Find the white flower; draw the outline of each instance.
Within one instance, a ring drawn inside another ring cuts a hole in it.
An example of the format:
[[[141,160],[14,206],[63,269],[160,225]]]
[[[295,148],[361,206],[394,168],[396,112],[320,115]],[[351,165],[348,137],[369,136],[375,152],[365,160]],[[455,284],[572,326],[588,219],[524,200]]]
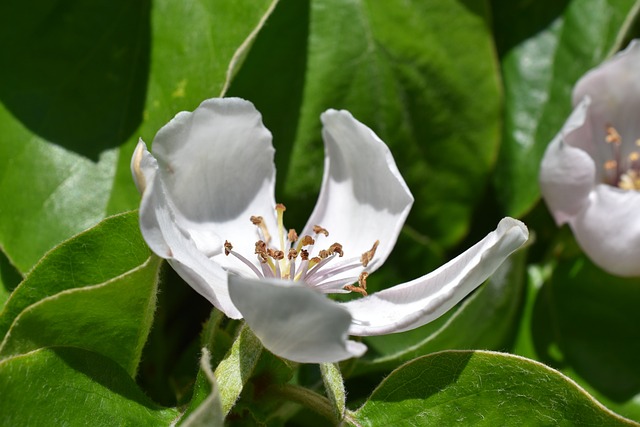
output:
[[[634,40],[628,48],[589,72],[578,81],[573,92],[574,110],[562,129],[548,147],[542,161],[540,173],[540,183],[543,196],[558,225],[568,223],[581,247],[596,264],[611,273],[623,276],[640,276],[640,147],[640,43]]]
[[[331,362],[362,355],[367,348],[364,344],[348,340],[348,335],[374,335],[405,331],[422,325],[443,314],[489,277],[507,256],[526,241],[529,232],[522,223],[510,218],[503,219],[496,230],[466,252],[434,272],[410,282],[366,296],[366,277],[383,263],[392,249],[414,199],[398,170],[387,146],[369,129],[345,111],[329,110],[321,116],[325,146],[325,172],[319,199],[307,224],[300,234],[284,228],[283,217],[285,208],[274,201],[275,171],[271,135],[262,123],[260,114],[250,102],[235,98],[205,100],[193,113],[181,112],[155,135],[152,156],[141,140],[132,159],[132,170],[137,187],[143,193],[140,209],[140,223],[143,236],[153,251],[167,260],[186,282],[231,318],[244,318],[267,349],[280,356],[297,362]],[[344,303],[333,302],[322,293],[359,292],[358,299]]]

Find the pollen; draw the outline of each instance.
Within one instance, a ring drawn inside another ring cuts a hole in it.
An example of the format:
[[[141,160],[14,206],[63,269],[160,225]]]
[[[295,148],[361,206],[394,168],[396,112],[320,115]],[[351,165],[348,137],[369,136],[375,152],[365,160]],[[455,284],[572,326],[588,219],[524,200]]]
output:
[[[379,243],[378,239],[373,245],[371,249],[361,255],[360,261],[364,267],[367,267],[375,255],[375,253],[379,244]]]
[[[624,141],[617,129],[611,125],[605,126],[605,143],[611,147],[611,158],[602,162],[603,181],[607,184],[625,190],[631,190],[640,191],[640,152],[634,150],[623,156],[623,152],[628,151],[628,147],[623,147]],[[636,139],[633,146],[640,147],[640,139]]]

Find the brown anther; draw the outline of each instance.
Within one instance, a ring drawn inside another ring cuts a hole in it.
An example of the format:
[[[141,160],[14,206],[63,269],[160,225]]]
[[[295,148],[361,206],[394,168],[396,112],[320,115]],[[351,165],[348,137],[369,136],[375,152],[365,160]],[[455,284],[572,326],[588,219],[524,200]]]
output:
[[[617,167],[617,162],[614,160],[609,160],[604,163],[604,168],[607,170],[615,170]]]
[[[362,288],[357,286],[350,285],[346,285],[343,289],[353,292],[355,292],[359,293],[363,296],[367,296],[368,295],[365,289]]]
[[[373,258],[375,255],[375,253],[379,244],[379,240],[375,240],[377,241],[375,242],[370,250],[362,254],[360,260],[363,266],[367,267],[369,263]]]
[[[320,250],[318,255],[321,259],[325,259],[329,257],[331,254],[332,253],[326,250]]]
[[[342,247],[342,245],[338,243],[335,243],[331,245],[328,250],[332,253],[334,254],[338,254],[341,257],[343,257],[344,253]]]
[[[609,125],[607,125],[606,130],[606,134],[605,141],[608,143],[613,143],[619,145],[621,142],[621,137],[617,131],[613,126]]]
[[[300,242],[300,245],[303,246],[313,245],[315,243],[314,239],[310,236],[308,235],[304,235],[306,236],[303,236]]]
[[[295,230],[294,229],[290,229],[288,233],[288,241],[292,243],[297,241],[298,240],[298,236]]]
[[[358,280],[359,285],[361,288],[366,290],[367,287],[366,282],[369,273],[365,271],[364,271],[360,273]]]
[[[300,252],[300,256],[303,261],[308,260],[309,260],[309,252],[307,250],[303,249]]]
[[[270,248],[267,250],[267,255],[276,260],[280,260],[284,259],[284,252],[280,250],[277,250]]]
[[[231,251],[233,248],[232,244],[228,241],[226,240],[224,244],[224,249],[226,257],[227,256],[231,253]]]
[[[264,221],[263,217],[261,216],[251,216],[250,219],[251,223],[255,225],[261,225]]]
[[[298,254],[298,253],[295,249],[291,248],[292,249],[289,249],[287,257],[290,260],[292,260],[296,258]]]
[[[318,225],[314,225],[313,228],[314,233],[319,234],[324,234],[326,238],[327,236],[328,238],[329,233],[327,230]]]
[[[283,204],[279,203],[277,205],[276,203],[275,209],[276,211],[280,211],[282,212],[286,211],[286,207]]]
[[[321,258],[317,256],[312,258],[309,261],[309,267],[312,267],[317,264],[321,261]]]
[[[265,263],[268,261],[268,257],[266,244],[263,240],[258,240],[255,244],[255,254],[257,254],[258,258],[261,263]]]

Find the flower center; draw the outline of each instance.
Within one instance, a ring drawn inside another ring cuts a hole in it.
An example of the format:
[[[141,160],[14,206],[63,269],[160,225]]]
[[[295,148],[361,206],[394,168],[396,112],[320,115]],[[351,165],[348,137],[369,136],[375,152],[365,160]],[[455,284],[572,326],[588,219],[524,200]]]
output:
[[[327,238],[330,232],[317,224],[313,228],[313,235],[304,235],[299,237],[294,229],[285,230],[283,217],[286,209],[284,205],[278,203],[275,208],[277,216],[277,235],[274,240],[263,218],[259,216],[251,216],[250,221],[257,229],[258,239],[255,244],[255,253],[260,269],[247,258],[233,250],[233,245],[228,241],[224,241],[225,255],[233,255],[249,267],[260,278],[272,278],[302,282],[324,293],[341,293],[356,292],[366,296],[366,280],[369,273],[364,270],[374,257],[380,241],[375,241],[372,247],[357,258],[344,258],[343,245],[337,242],[314,252],[317,241],[322,237]]]
[[[611,147],[612,155],[612,159],[604,162],[604,182],[610,185],[618,187],[627,190],[640,190],[640,152],[635,150],[626,155],[622,154],[622,138],[616,129],[610,125],[606,125],[606,131],[605,142]],[[635,147],[640,147],[640,139],[635,141]]]

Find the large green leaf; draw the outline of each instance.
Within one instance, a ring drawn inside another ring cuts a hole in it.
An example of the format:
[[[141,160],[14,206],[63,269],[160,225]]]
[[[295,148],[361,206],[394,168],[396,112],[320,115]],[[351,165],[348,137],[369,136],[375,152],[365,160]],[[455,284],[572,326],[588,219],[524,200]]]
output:
[[[626,279],[610,276],[582,256],[577,258],[561,261],[546,281],[543,276],[534,275],[531,282],[525,319],[516,349],[521,354],[539,359],[559,369],[579,382],[610,408],[624,415],[640,421],[640,405],[637,398],[640,393],[640,367],[636,360],[640,350],[640,333],[637,328],[640,318],[637,308],[640,304],[640,279]]]
[[[571,111],[571,90],[576,81],[588,70],[598,64],[619,48],[640,5],[637,0],[573,0],[565,3],[554,0],[530,2],[515,2],[507,0],[494,0],[496,36],[501,57],[505,92],[505,108],[504,141],[502,145],[494,181],[500,201],[509,215],[520,216],[531,209],[540,196],[537,178],[540,161],[547,145],[559,130]],[[561,8],[568,2],[566,9]]]
[[[471,1],[377,1],[313,0],[308,8],[307,2],[282,1],[274,13],[274,18],[260,35],[245,62],[254,66],[241,71],[231,92],[256,101],[274,135],[277,154],[279,199],[287,204],[287,216],[295,219],[297,228],[302,226],[314,206],[323,168],[320,114],[328,108],[347,109],[359,120],[373,128],[390,147],[417,201],[409,220],[414,229],[447,246],[458,241],[467,230],[470,215],[484,190],[488,175],[496,156],[499,133],[500,96],[497,66],[486,21],[487,12],[480,3]]]
[[[276,0],[244,1],[218,0],[204,3],[198,0],[173,1],[157,0],[151,9],[149,1],[136,2],[99,0],[95,2],[40,0],[28,3],[3,2],[0,8],[0,73],[3,83],[0,89],[0,196],[0,247],[21,273],[27,272],[44,253],[59,242],[95,224],[108,214],[136,208],[139,198],[129,173],[129,160],[139,135],[150,142],[156,131],[180,110],[195,108],[205,98],[219,95],[242,61],[243,56]]]
[[[78,348],[48,348],[0,361],[0,423],[9,426],[42,426],[47,425],[90,426],[147,426],[170,425],[178,416],[178,410],[160,408],[148,399],[122,367],[105,357]]]
[[[4,337],[12,323],[21,312],[31,305],[66,290],[99,284],[120,276],[144,264],[151,254],[139,231],[137,212],[131,212],[110,217],[94,227],[65,242],[45,256],[13,293],[0,314],[0,336]]]
[[[23,354],[42,347],[65,346],[81,348],[94,351],[110,358],[121,365],[133,377],[135,375],[145,341],[150,328],[155,308],[158,273],[160,259],[154,256],[139,267],[102,284],[67,290],[41,300],[24,309],[15,320],[5,339],[0,345],[0,357]]]
[[[439,426],[460,424],[469,425],[516,425],[520,426],[565,425],[593,425],[622,426],[635,424],[614,414],[601,405],[576,384],[561,374],[537,362],[512,355],[483,351],[446,351],[417,359],[402,366],[387,377],[373,393],[366,403],[352,415],[361,426],[404,426],[414,425]]]
[[[375,371],[389,372],[400,364],[419,356],[442,350],[453,349],[488,349],[501,350],[509,347],[515,333],[514,326],[519,318],[525,284],[525,269],[526,251],[520,251],[509,258],[482,287],[467,299],[455,310],[432,323],[408,332],[377,337],[370,337],[365,340],[370,349],[368,354],[358,360],[351,376],[356,376]]]

